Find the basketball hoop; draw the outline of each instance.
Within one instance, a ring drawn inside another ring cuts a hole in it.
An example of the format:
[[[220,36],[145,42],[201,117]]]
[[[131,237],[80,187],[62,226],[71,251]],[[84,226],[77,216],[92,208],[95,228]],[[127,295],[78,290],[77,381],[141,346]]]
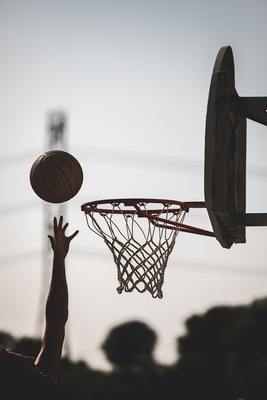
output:
[[[176,238],[179,232],[185,232],[215,237],[213,233],[208,231],[184,224],[184,218],[190,208],[205,208],[205,202],[183,202],[170,200],[150,199],[133,199],[116,199],[95,201],[84,204],[81,208],[85,214],[88,227],[99,236],[103,238],[113,255],[114,260],[117,266],[119,286],[117,289],[118,293],[130,292],[135,289],[141,293],[149,290],[153,298],[163,298],[162,287],[164,280],[164,275],[168,260],[174,246]]]
[[[229,45],[219,50],[212,73],[206,119],[205,140],[205,182],[204,186],[205,202],[185,202],[155,199],[120,199],[93,201],[82,206],[90,229],[103,238],[113,255],[118,271],[118,278],[120,285],[117,289],[119,293],[132,291],[136,289],[140,292],[149,291],[154,298],[162,298],[162,288],[166,266],[179,232],[184,232],[215,237],[224,248],[229,248],[235,243],[246,243],[246,226],[267,226],[267,213],[246,213],[246,123],[247,118],[267,126],[267,115],[266,111],[267,97],[240,97],[237,93],[235,86],[235,73],[233,53]],[[184,218],[191,208],[206,208],[214,233],[184,224]]]

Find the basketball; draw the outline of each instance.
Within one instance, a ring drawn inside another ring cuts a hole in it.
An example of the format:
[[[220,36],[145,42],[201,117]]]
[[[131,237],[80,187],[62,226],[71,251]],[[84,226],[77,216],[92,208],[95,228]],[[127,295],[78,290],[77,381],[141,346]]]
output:
[[[37,158],[31,167],[30,176],[30,181],[33,191],[42,199],[51,203],[61,203],[69,200],[77,194],[81,187],[83,180],[83,174],[81,166],[75,157],[65,151],[53,150],[44,153]]]

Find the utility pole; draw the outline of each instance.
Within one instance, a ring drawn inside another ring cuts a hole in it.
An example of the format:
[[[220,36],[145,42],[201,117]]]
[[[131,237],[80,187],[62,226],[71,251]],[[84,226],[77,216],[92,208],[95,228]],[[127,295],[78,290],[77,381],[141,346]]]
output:
[[[58,218],[62,215],[66,221],[67,207],[66,203],[53,204],[47,202],[43,202],[43,221],[42,244],[42,268],[41,287],[37,321],[37,334],[40,338],[43,334],[45,309],[46,301],[48,294],[52,270],[52,257],[51,246],[47,235],[52,233],[53,227],[53,218],[56,217]],[[46,125],[45,151],[54,150],[62,150],[66,151],[68,147],[67,129],[67,118],[65,113],[60,110],[55,110],[48,113]],[[69,331],[67,326],[65,331],[64,352],[66,356],[70,357]]]

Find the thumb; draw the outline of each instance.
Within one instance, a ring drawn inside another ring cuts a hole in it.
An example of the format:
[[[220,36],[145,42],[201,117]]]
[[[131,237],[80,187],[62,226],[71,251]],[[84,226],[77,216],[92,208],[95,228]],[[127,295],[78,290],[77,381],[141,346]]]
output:
[[[76,230],[72,235],[68,237],[68,238],[70,242],[79,232],[79,230]]]

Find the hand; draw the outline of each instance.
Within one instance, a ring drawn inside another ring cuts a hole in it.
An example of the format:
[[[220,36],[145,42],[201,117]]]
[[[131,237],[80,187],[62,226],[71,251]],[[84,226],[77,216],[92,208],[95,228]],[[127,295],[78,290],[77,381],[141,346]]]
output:
[[[54,231],[54,237],[50,235],[48,235],[51,245],[55,255],[61,256],[65,258],[67,254],[69,249],[69,245],[72,239],[77,235],[79,231],[78,230],[74,232],[71,236],[67,237],[65,234],[66,228],[68,227],[68,223],[67,223],[63,225],[63,217],[61,216],[58,223],[57,222],[57,218],[55,217],[53,221]]]

